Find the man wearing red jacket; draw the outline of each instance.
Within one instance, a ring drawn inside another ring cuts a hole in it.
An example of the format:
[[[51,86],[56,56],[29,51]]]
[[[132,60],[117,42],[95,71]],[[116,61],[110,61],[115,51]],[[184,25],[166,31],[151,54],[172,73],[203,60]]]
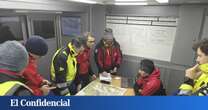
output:
[[[99,72],[100,73],[107,72],[112,74],[116,74],[118,68],[119,68],[122,61],[122,52],[121,52],[119,43],[114,39],[112,29],[108,28],[106,29],[105,30],[104,35],[100,42],[96,45],[95,52],[95,60],[97,64]]]
[[[140,64],[140,68],[138,72],[139,73],[138,78],[136,81],[136,84],[134,86],[135,95],[147,96],[158,95],[165,95],[165,90],[163,88],[162,81],[161,83],[160,76],[160,70],[154,66],[154,65],[153,61],[147,59],[143,59],[145,60],[142,60]]]
[[[95,38],[94,37],[91,33],[87,33],[87,34],[83,36],[85,37],[84,40],[85,47],[84,51],[77,56],[78,69],[78,73],[76,77],[76,81],[78,84],[77,83],[78,89],[78,90],[84,87],[88,84],[89,84],[90,80],[90,77],[92,77],[92,79],[96,79],[96,76],[92,70],[90,64],[90,56],[91,52],[90,50],[93,46],[95,42]]]
[[[38,96],[47,95],[51,89],[55,88],[53,87],[49,87],[50,82],[42,77],[38,72],[37,67],[37,60],[42,56],[46,55],[48,50],[48,46],[46,42],[42,37],[38,36],[32,36],[26,41],[25,46],[28,52],[29,56],[29,63],[22,74],[23,76],[26,80],[26,84],[33,90],[34,94],[34,95]]]

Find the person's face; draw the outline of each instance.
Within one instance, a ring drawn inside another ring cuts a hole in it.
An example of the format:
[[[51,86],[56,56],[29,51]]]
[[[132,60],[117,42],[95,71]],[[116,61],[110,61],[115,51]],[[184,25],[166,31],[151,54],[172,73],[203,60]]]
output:
[[[90,36],[87,38],[86,46],[87,44],[87,47],[92,48],[95,43],[95,38]]]
[[[198,48],[197,51],[197,57],[196,62],[199,64],[203,64],[208,63],[208,56],[206,55],[204,55],[206,54],[202,52],[200,48]]]
[[[138,73],[139,73],[141,77],[145,77],[149,75],[142,70],[140,69],[139,68]]]
[[[103,42],[105,47],[111,47],[113,44],[113,40],[111,39],[104,39]]]
[[[37,54],[29,53],[33,58],[37,60],[41,58],[41,56],[35,55]]]

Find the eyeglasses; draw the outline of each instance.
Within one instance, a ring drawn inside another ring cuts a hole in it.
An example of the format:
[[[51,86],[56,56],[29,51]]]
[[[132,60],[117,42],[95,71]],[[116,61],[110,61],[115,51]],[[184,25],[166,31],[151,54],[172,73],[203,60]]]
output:
[[[96,41],[86,41],[90,43],[94,43]]]

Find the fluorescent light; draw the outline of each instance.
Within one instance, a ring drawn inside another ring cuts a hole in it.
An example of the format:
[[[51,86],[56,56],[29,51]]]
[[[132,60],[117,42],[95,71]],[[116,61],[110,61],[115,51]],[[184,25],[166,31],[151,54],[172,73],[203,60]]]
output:
[[[169,0],[156,0],[157,2],[162,3],[168,3]]]
[[[96,4],[97,2],[96,1],[88,0],[69,0],[71,1],[84,3],[92,4]]]
[[[117,1],[127,2],[130,1],[139,1],[137,2],[143,1],[147,1],[145,0],[114,0]]]
[[[62,12],[60,11],[48,11],[34,10],[15,10],[16,13],[49,13],[62,14]]]
[[[124,3],[116,2],[115,5],[149,5],[145,2],[141,2],[131,3]]]

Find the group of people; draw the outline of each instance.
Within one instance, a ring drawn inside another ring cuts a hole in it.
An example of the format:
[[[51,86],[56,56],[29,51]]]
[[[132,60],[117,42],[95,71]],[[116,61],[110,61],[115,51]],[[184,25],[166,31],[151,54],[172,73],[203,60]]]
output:
[[[54,95],[63,96],[73,95],[75,94],[87,85],[93,80],[97,79],[97,74],[91,70],[91,66],[90,59],[91,53],[91,49],[95,43],[95,37],[90,33],[86,33],[81,37],[72,39],[66,46],[59,49],[55,52],[51,61],[50,70],[50,80],[43,78],[38,71],[37,62],[41,57],[46,55],[48,51],[48,46],[46,42],[42,37],[34,35],[28,38],[26,42],[22,43],[15,41],[6,41],[0,44],[0,88],[6,88],[0,90],[0,96],[8,95],[23,96],[33,95],[38,96],[48,95],[51,90]],[[99,73],[108,72],[115,74],[122,61],[122,53],[119,44],[114,40],[112,29],[107,29],[104,31],[104,35],[100,42],[96,45],[95,52],[95,57],[97,65],[99,68]]]
[[[183,96],[192,96],[190,95],[197,96],[207,96],[208,94],[208,39],[204,39],[202,40],[197,42],[193,45],[193,49],[196,53],[196,64],[192,67],[185,70],[185,76],[184,83],[179,86],[178,90],[173,93],[172,95]],[[166,95],[165,90],[163,87],[163,85],[160,79],[159,69],[155,67],[153,62],[151,60],[145,59],[143,60],[142,60],[140,64],[140,68],[138,72],[138,77],[134,86],[134,90],[136,95]]]
[[[96,80],[98,76],[91,67],[91,61],[92,51],[94,51],[94,58],[97,65],[99,74],[106,73],[110,73],[115,76],[122,62],[122,52],[119,44],[114,38],[112,29],[106,27],[104,34],[102,38],[96,45],[94,50],[92,48],[95,43],[95,36],[88,32],[84,34],[83,37],[78,37],[72,40],[64,47],[62,47],[55,52],[51,61],[50,70],[50,80],[43,78],[39,73],[37,67],[37,62],[41,57],[46,55],[48,51],[48,46],[46,42],[42,37],[34,35],[28,38],[26,42],[22,43],[15,41],[6,41],[0,44],[0,88],[5,88],[0,90],[0,96],[8,96],[12,95],[17,96],[29,96],[33,95],[37,96],[41,96],[48,95],[51,91],[54,95],[61,96],[65,96],[74,95],[90,83],[90,81]],[[208,94],[208,40],[205,39],[201,41],[194,45],[194,49],[197,53],[196,65],[186,70],[185,78],[185,82],[181,85],[175,95],[191,95],[204,96]],[[155,66],[153,61],[149,59],[143,59],[140,63],[136,80],[134,85],[134,89],[135,95],[147,96],[156,95],[166,95],[166,93],[161,80],[160,79],[160,70]]]

